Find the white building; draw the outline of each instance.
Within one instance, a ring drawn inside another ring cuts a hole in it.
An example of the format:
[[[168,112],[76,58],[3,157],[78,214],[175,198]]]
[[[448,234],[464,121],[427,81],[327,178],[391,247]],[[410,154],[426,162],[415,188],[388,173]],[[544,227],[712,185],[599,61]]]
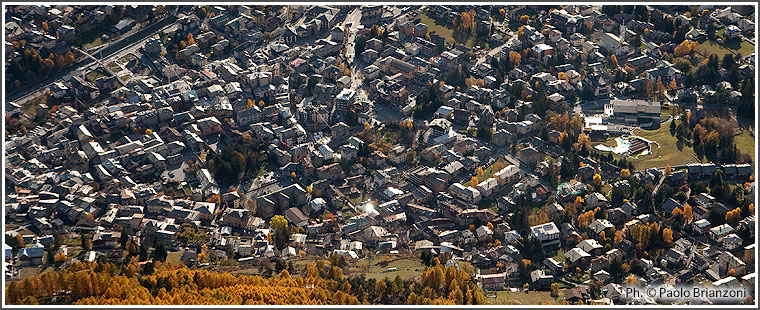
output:
[[[559,243],[560,235],[560,231],[554,222],[550,222],[544,224],[533,226],[531,228],[531,235],[542,241],[545,246],[554,245]]]
[[[497,179],[493,178],[489,178],[477,184],[477,188],[480,193],[483,197],[487,197],[491,195],[498,187],[498,183]]]
[[[472,203],[478,203],[481,199],[481,193],[476,189],[471,186],[465,187],[459,183],[453,183],[449,188],[449,193],[454,196],[467,202]]]

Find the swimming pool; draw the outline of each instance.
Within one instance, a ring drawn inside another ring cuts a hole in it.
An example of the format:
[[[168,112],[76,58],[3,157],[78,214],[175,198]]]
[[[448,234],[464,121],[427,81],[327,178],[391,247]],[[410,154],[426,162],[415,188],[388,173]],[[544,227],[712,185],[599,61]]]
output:
[[[615,138],[616,145],[615,147],[611,147],[601,144],[595,146],[596,149],[602,151],[612,152],[616,154],[622,154],[630,150],[631,144],[628,136],[623,136]]]

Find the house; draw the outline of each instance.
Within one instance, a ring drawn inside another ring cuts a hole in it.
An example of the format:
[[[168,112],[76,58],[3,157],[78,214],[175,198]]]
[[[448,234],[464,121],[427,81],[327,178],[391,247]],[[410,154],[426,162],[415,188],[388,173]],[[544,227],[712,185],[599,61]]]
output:
[[[719,241],[722,247],[729,251],[733,250],[742,246],[743,241],[737,234],[733,233],[731,233],[719,239]]]
[[[714,227],[710,229],[709,228],[709,233],[710,237],[713,241],[720,242],[720,239],[730,234],[734,233],[734,229],[727,223],[722,225]]]
[[[493,274],[488,274],[480,275],[481,285],[483,290],[490,291],[499,291],[503,290],[506,278],[506,273],[497,273]]]
[[[566,261],[571,265],[573,265],[582,264],[583,260],[587,258],[591,257],[591,255],[581,249],[576,247],[569,250],[565,253]]]
[[[460,199],[473,204],[478,203],[481,199],[481,192],[471,186],[464,187],[461,183],[453,183],[449,188],[449,193],[453,196]]]
[[[291,223],[297,227],[302,227],[308,224],[308,216],[307,218],[300,209],[293,207],[290,208],[284,211],[284,215],[287,220]]]
[[[44,253],[45,247],[41,243],[37,242],[31,247],[21,249],[18,254],[18,259],[23,266],[34,266],[41,265]]]
[[[538,239],[542,242],[544,246],[549,246],[559,244],[560,240],[560,231],[554,222],[550,222],[544,224],[533,226],[531,228],[531,236],[532,236]]]
[[[603,247],[599,242],[594,239],[588,239],[581,241],[577,246],[577,248],[579,248],[585,252],[591,255],[595,256],[601,254]]]
[[[564,300],[571,304],[576,304],[574,303],[580,302],[584,304],[590,297],[587,286],[577,286],[570,289],[564,290]]]
[[[535,290],[544,290],[549,289],[553,280],[553,276],[545,274],[545,273],[542,269],[538,269],[531,272],[530,273],[531,284],[531,288]]]
[[[477,184],[477,188],[480,193],[482,197],[487,197],[491,195],[497,189],[499,184],[497,181],[497,179],[492,177],[485,180]]]
[[[694,221],[692,224],[692,229],[698,234],[703,234],[709,231],[710,231],[711,227],[712,227],[710,222],[705,219],[699,219],[701,220]]]
[[[612,229],[614,229],[614,225],[613,225],[606,219],[597,219],[590,224],[589,225],[589,229],[594,235],[595,236],[599,236],[601,232],[605,232],[605,235],[610,235],[612,238],[611,233],[612,235]]]

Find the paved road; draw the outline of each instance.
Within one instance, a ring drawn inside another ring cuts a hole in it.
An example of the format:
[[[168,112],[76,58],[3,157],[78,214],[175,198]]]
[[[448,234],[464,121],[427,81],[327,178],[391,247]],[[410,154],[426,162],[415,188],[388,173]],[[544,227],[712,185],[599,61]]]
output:
[[[126,50],[137,50],[141,45],[142,41],[146,39],[160,31],[176,26],[176,16],[171,14],[166,18],[152,24],[132,34],[111,43],[96,53],[97,58],[102,61],[113,56],[120,56]],[[25,92],[8,93],[7,100],[22,104],[27,101],[35,98],[40,95],[46,90],[49,85],[55,82],[61,82],[65,79],[81,69],[89,68],[96,61],[92,58],[86,57],[68,69],[50,77],[32,86]]]
[[[89,58],[96,62],[99,67],[101,67],[113,76],[117,76],[115,72],[114,72],[99,59],[95,57],[83,50],[79,49],[75,47],[72,47],[72,49],[76,50],[81,53],[85,55]],[[117,78],[117,79],[122,86],[126,86],[126,85],[122,80]]]

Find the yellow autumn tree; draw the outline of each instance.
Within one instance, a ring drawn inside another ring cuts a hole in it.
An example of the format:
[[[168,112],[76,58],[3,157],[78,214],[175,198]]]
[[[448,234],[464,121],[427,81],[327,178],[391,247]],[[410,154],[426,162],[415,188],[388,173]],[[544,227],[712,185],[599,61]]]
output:
[[[622,178],[626,178],[630,177],[630,170],[628,169],[621,169],[620,174]]]
[[[663,241],[667,244],[671,244],[673,241],[673,231],[669,228],[665,228],[664,230],[663,228],[662,235]]]

